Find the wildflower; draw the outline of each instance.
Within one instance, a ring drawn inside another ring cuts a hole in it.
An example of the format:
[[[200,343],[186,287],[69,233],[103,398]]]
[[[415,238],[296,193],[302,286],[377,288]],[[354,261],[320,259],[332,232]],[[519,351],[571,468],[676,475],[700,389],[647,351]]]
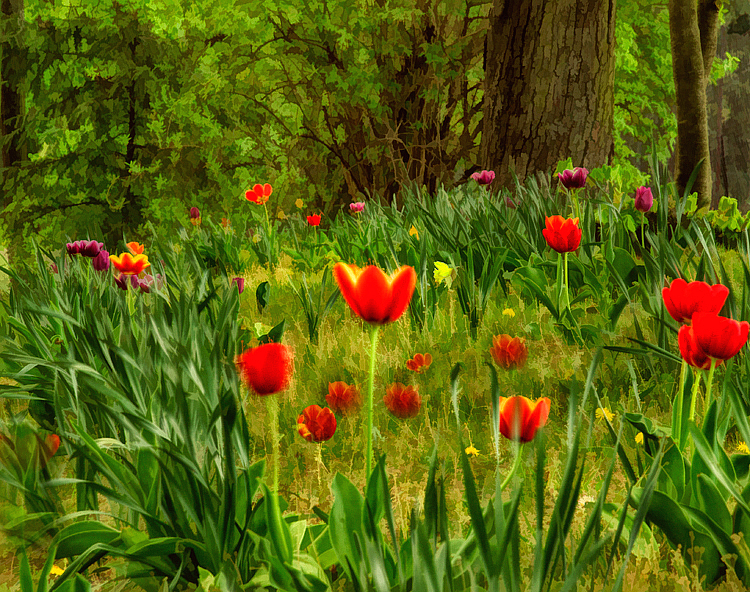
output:
[[[580,245],[582,235],[582,231],[578,226],[579,218],[570,218],[566,219],[561,216],[557,215],[550,217],[545,217],[546,225],[542,232],[543,236],[550,247],[559,253],[571,252],[576,250]]]
[[[471,178],[476,181],[480,185],[485,186],[485,189],[489,189],[489,184],[494,180],[495,176],[494,171],[483,170],[480,172],[476,172],[471,175]]]
[[[538,429],[546,424],[550,409],[550,399],[545,397],[533,402],[524,396],[514,396],[512,397],[499,397],[500,416],[499,431],[507,438],[514,441],[528,442],[533,439]]]
[[[402,419],[414,417],[418,414],[421,404],[421,398],[418,393],[418,388],[415,386],[406,386],[399,382],[389,385],[386,391],[386,394],[383,400],[388,410],[396,417]]]
[[[221,222],[221,224],[224,229],[228,229],[231,223],[230,224],[230,220],[224,217],[222,217]]]
[[[278,220],[286,220],[287,218],[287,216],[283,210],[279,210],[276,215]]]
[[[307,218],[308,225],[313,226],[319,226],[321,219],[321,215],[317,214],[312,214],[314,215],[308,215]]]
[[[503,334],[493,337],[493,343],[490,352],[493,358],[498,365],[507,370],[510,370],[523,368],[528,358],[528,351],[524,340],[518,337],[512,337],[506,334]]]
[[[356,213],[360,213],[364,210],[365,206],[365,202],[354,202],[349,205],[350,212],[356,214]]]
[[[600,420],[607,419],[610,423],[614,419],[615,415],[612,411],[605,407],[600,407],[596,409],[595,414],[596,418]]]
[[[426,354],[417,353],[414,357],[406,362],[407,368],[413,371],[420,373],[425,370],[430,366],[432,362],[432,358],[431,354],[427,353]]]
[[[251,190],[246,191],[245,196],[247,200],[260,205],[264,205],[268,200],[272,192],[272,186],[268,183],[263,185],[259,184],[255,184]]]
[[[303,200],[298,198],[295,202],[295,204],[297,208],[301,209],[304,207],[304,203]]]
[[[108,251],[102,249],[97,256],[92,259],[92,265],[96,271],[108,271],[110,267],[110,255]]]
[[[736,452],[743,454],[750,455],[750,449],[747,444],[743,441],[741,441],[737,446]]]
[[[472,456],[477,457],[479,454],[479,450],[472,445],[474,444],[470,444],[465,450],[465,452],[468,456]]]
[[[245,385],[256,394],[262,396],[273,394],[284,390],[288,385],[291,379],[293,360],[292,352],[287,346],[279,343],[268,343],[247,350],[237,357],[237,366],[240,376]]]
[[[356,411],[362,404],[362,400],[359,391],[354,385],[350,385],[342,381],[337,381],[328,384],[328,395],[326,395],[326,401],[329,407],[336,413],[345,415],[349,415]]]
[[[317,404],[308,406],[298,418],[297,422],[298,432],[309,442],[321,442],[326,441],[332,438],[336,430],[337,423],[334,413],[328,408],[322,408]]]
[[[512,318],[516,316],[514,310],[511,308],[506,308],[502,311],[502,315],[505,316]]]
[[[245,283],[245,279],[241,277],[235,277],[232,279],[232,283],[236,285],[239,292],[241,295],[244,290]]]
[[[678,334],[678,343],[682,357],[692,366],[703,369],[710,368],[711,360],[716,360],[718,364],[735,356],[747,342],[750,329],[750,324],[745,321],[740,322],[711,313],[697,312],[692,315],[692,325],[683,325]]]
[[[55,564],[53,564],[51,569],[50,571],[50,575],[61,575],[64,573],[64,569]]]
[[[114,255],[110,255],[110,260],[117,270],[126,275],[136,275],[141,273],[146,268],[151,266],[146,255],[140,254],[134,256],[128,253],[123,253],[118,256]]]
[[[137,242],[130,242],[125,245],[131,253],[131,254],[136,255],[143,254],[145,247],[141,244]]]
[[[355,313],[368,323],[381,325],[395,321],[402,315],[408,306],[416,286],[416,272],[412,266],[403,266],[389,276],[375,266],[368,266],[363,269],[344,263],[338,263],[334,266],[333,275],[346,302]]]
[[[710,285],[701,281],[687,282],[681,278],[673,279],[669,287],[662,288],[663,300],[668,313],[679,323],[690,323],[694,313],[698,312],[718,314],[723,306],[729,294],[728,288],[721,284]]]
[[[418,241],[419,239],[419,235],[417,230],[415,226],[413,225],[412,225],[409,231],[409,235],[411,236],[415,236]]]
[[[201,221],[201,217],[199,209],[196,207],[191,207],[189,214],[190,222],[195,226],[199,225]]]
[[[440,261],[435,261],[435,268],[433,274],[434,280],[438,286],[444,281],[449,288],[456,274],[456,273],[454,268],[445,263]]]
[[[564,170],[558,175],[558,179],[566,189],[579,189],[585,186],[589,171],[585,168],[577,167],[571,170]]]
[[[653,199],[652,190],[648,187],[641,186],[636,190],[635,201],[635,209],[645,214],[653,207]]]
[[[638,432],[635,437],[635,440],[636,444],[643,445],[644,440],[642,432]]]

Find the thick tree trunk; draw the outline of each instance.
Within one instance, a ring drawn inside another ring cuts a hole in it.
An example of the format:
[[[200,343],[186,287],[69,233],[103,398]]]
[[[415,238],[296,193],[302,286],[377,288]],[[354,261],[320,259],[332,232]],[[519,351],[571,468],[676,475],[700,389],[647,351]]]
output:
[[[686,191],[688,182],[695,168],[700,165],[697,177],[690,191],[698,193],[698,208],[710,206],[712,184],[708,130],[706,88],[717,46],[719,0],[669,0],[671,49],[673,61],[673,75],[675,83],[678,133],[675,161],[675,182],[680,196]]]
[[[0,0],[0,7],[3,20],[7,19],[10,26],[10,34],[5,37],[0,45],[0,141],[2,158],[1,165],[5,169],[23,160],[25,156],[21,141],[20,129],[23,110],[22,96],[18,90],[18,84],[23,68],[23,57],[19,51],[24,19],[23,0]],[[6,206],[11,196],[3,196],[2,206]]]
[[[615,0],[494,0],[487,37],[483,124],[480,158],[483,168],[495,171],[499,182],[506,187],[511,183],[513,170],[520,179],[554,167],[560,159],[571,157],[575,166],[596,167],[611,162],[613,150]]]

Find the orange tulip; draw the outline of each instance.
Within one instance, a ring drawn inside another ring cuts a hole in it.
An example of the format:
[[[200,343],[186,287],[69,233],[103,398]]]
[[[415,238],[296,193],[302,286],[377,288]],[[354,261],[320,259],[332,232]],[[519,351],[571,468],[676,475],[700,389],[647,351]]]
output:
[[[420,373],[425,370],[431,365],[432,361],[432,357],[430,353],[424,354],[418,353],[411,359],[406,362],[407,368],[413,371]]]
[[[117,270],[126,275],[137,275],[144,271],[144,269],[150,266],[147,256],[142,254],[132,255],[129,253],[123,253],[118,256],[114,255],[110,255],[110,260]]]
[[[332,438],[336,430],[337,423],[334,413],[328,408],[322,408],[317,405],[309,405],[299,416],[297,421],[298,432],[309,442],[321,442],[326,441]]]
[[[129,242],[126,246],[133,255],[143,254],[145,246],[136,242]]]
[[[545,218],[546,226],[542,231],[543,236],[550,247],[559,253],[571,252],[576,250],[580,245],[582,232],[578,225],[580,219],[576,218],[564,218],[558,215]]]
[[[421,399],[416,386],[406,386],[401,383],[394,383],[387,388],[384,400],[385,405],[392,414],[401,419],[415,417],[418,413],[421,406]]]
[[[550,409],[550,399],[545,397],[533,402],[524,396],[514,396],[512,397],[500,397],[499,402],[500,411],[499,430],[506,438],[515,441],[528,442],[533,439],[538,429],[546,424]]]
[[[339,381],[328,384],[329,393],[326,396],[326,401],[331,409],[336,413],[347,415],[351,414],[361,406],[362,402],[360,394],[356,387],[348,384],[342,381]]]
[[[525,365],[528,357],[528,351],[523,339],[504,334],[493,337],[493,344],[490,350],[491,355],[497,364],[506,370],[519,369]]]
[[[338,263],[334,266],[333,275],[346,302],[355,313],[368,323],[380,325],[395,321],[403,314],[408,306],[416,285],[416,273],[413,267],[405,265],[389,276],[375,266],[367,266],[363,270],[354,265]]]

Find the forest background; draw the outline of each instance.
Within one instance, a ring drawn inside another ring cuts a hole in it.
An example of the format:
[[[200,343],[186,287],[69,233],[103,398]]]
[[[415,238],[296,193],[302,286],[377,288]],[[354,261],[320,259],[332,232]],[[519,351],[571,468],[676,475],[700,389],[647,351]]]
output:
[[[296,205],[332,218],[346,203],[370,198],[391,201],[411,182],[434,193],[441,183],[449,188],[466,182],[472,173],[493,164],[481,152],[488,33],[493,3],[467,0],[346,0],[298,2],[291,0],[208,0],[197,3],[171,0],[66,0],[54,2],[2,0],[2,144],[0,238],[13,256],[29,252],[31,237],[45,245],[59,245],[66,236],[111,241],[143,231],[147,220],[163,233],[177,228],[192,205],[214,218],[247,219],[251,214],[242,196],[254,183],[274,183],[273,215],[282,223]],[[617,0],[612,128],[614,149],[603,162],[573,162],[574,166],[604,167],[609,180],[623,194],[648,183],[648,159],[652,152],[672,169],[677,131],[668,3],[651,0]],[[716,54],[706,92],[714,206],[722,194],[736,198],[744,211],[750,203],[748,82],[750,75],[750,1],[738,0],[721,6]],[[558,154],[559,161],[576,155]]]

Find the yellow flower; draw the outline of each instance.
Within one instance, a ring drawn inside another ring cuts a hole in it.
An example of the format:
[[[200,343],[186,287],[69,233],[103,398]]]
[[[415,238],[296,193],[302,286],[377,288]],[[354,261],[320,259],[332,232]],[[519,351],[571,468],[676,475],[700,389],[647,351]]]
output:
[[[296,207],[300,209],[301,209],[304,207],[304,203],[302,199],[297,199],[295,202]]]
[[[444,281],[449,289],[455,276],[455,269],[445,263],[440,261],[436,261],[435,264],[434,276],[434,280],[438,285]]]
[[[61,575],[64,573],[64,569],[58,566],[53,564],[52,569],[51,567],[50,575]]]
[[[507,316],[511,318],[515,317],[515,313],[513,309],[511,308],[507,308],[502,311],[502,315]]]
[[[642,432],[638,432],[638,433],[635,437],[635,442],[638,444],[642,445],[643,443],[643,434]]]
[[[750,454],[750,449],[747,444],[743,441],[738,444],[737,448],[737,452],[739,453],[746,454]]]
[[[409,231],[409,235],[412,236],[416,236],[417,240],[419,240],[419,235],[417,230],[415,226],[413,225],[412,225]]]
[[[470,446],[465,449],[465,453],[470,456],[474,456],[475,457],[479,455],[479,451],[472,445],[474,444],[470,444]]]
[[[284,220],[288,218],[283,210],[279,210],[277,214],[277,218],[280,220]]]
[[[253,243],[257,243],[256,244],[261,241],[261,236],[257,233],[253,235],[252,239]]]
[[[606,407],[603,408],[601,407],[596,409],[595,414],[596,418],[602,420],[606,417],[606,419],[611,423],[615,416],[615,414]],[[642,435],[639,431],[639,435],[641,436],[641,442],[642,440]]]

